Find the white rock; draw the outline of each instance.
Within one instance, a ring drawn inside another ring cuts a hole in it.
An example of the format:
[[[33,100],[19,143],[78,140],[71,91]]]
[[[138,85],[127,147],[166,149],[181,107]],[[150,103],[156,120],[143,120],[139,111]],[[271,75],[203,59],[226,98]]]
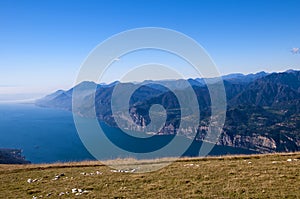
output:
[[[109,170],[112,172],[120,172],[117,170]]]
[[[73,188],[72,191],[72,193],[77,193],[77,188]]]
[[[251,160],[250,162],[249,160],[248,164],[252,164]]]
[[[291,162],[293,160],[291,159],[287,159],[288,162]]]
[[[74,195],[78,196],[82,194],[83,193],[77,193]]]
[[[33,181],[33,180],[29,178],[27,181],[28,183],[32,183]]]
[[[101,175],[102,173],[103,172],[96,171],[96,175]]]
[[[136,169],[132,169],[131,171],[132,173],[136,171]]]
[[[61,196],[65,194],[66,193],[63,192],[59,193],[59,196]]]
[[[55,180],[57,180],[61,177],[66,175],[63,173],[59,174],[55,175],[54,181]]]
[[[84,191],[82,189],[78,189],[78,192],[81,193]]]

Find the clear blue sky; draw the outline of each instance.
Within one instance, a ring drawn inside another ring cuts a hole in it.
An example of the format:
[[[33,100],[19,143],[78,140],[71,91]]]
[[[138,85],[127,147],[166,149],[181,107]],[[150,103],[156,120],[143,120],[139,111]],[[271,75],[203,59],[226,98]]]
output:
[[[300,53],[292,54],[290,49],[300,47],[300,1],[296,0],[202,0],[195,1],[187,0],[178,1],[174,0],[122,0],[118,1],[110,0],[103,1],[55,0],[18,1],[12,0],[0,0],[0,96],[25,93],[29,94],[46,93],[61,88],[65,89],[72,86],[81,64],[92,49],[101,42],[114,34],[133,28],[146,27],[162,27],[177,30],[193,38],[205,48],[217,65],[220,72],[224,74],[237,72],[250,73],[261,71],[283,71],[291,68],[300,70]]]

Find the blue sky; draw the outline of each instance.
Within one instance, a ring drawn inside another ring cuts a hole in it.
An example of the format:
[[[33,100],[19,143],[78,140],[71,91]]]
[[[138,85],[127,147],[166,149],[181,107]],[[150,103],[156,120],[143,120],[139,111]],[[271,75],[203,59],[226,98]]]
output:
[[[294,0],[203,0],[193,1],[185,0],[179,1],[159,0],[122,0],[118,1],[110,0],[102,1],[56,0],[30,1],[0,0],[0,99],[8,99],[13,95],[32,97],[50,92],[60,88],[66,89],[72,86],[82,63],[92,49],[101,42],[113,35],[129,29],[144,27],[161,27],[173,29],[191,37],[204,47],[216,64],[219,70],[223,74],[238,72],[247,73],[262,71],[283,71],[291,68],[300,70],[300,53],[292,54],[290,49],[300,47],[300,1]]]

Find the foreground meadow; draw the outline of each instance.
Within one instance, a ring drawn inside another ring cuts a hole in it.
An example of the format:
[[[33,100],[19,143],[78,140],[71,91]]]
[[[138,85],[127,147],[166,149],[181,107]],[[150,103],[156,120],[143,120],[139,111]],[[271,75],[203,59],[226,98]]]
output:
[[[169,159],[142,161],[129,160],[123,161],[122,169],[116,169],[106,166],[100,162],[63,163],[36,165],[0,165],[0,198],[300,198],[300,153],[291,153],[287,154],[254,155],[248,156],[231,156],[199,158],[182,158],[163,168],[153,172],[139,173],[171,160]]]

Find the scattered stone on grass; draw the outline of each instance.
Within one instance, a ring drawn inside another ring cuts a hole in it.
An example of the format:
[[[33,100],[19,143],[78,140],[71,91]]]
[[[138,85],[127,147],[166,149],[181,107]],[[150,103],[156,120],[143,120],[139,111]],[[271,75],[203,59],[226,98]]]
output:
[[[89,173],[83,172],[79,173],[82,175],[88,176],[92,175],[90,176],[97,175],[102,175],[102,172],[96,171],[95,173],[93,172]]]
[[[137,169],[135,168],[133,169],[124,169],[114,170],[110,170],[111,172],[115,172],[128,173],[132,173],[136,172]]]
[[[55,177],[51,180],[56,180],[60,179],[60,177],[66,176],[64,175],[66,174],[63,173],[55,175]]]
[[[200,165],[191,163],[189,164],[185,164],[184,167],[190,166],[194,166],[199,167],[199,166]]]
[[[32,179],[30,178],[26,181],[29,183],[33,183],[38,181],[38,179]]]

